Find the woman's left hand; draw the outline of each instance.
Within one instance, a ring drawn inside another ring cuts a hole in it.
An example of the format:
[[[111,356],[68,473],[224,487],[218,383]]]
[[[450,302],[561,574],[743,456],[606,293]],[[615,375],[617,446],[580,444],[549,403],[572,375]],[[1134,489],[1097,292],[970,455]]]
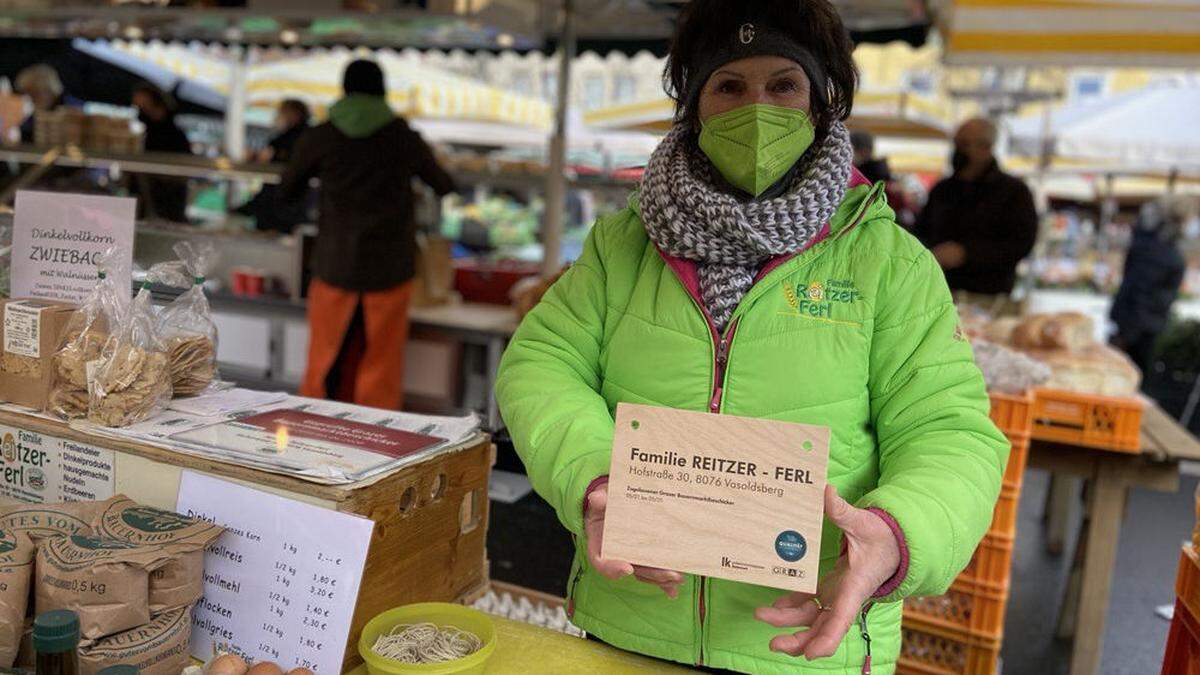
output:
[[[900,548],[895,535],[889,526],[877,514],[853,506],[840,497],[833,485],[827,485],[825,495],[825,514],[845,535],[846,549],[833,570],[820,580],[816,594],[794,593],[783,596],[770,607],[758,608],[756,618],[777,627],[808,627],[794,634],[777,636],[770,643],[770,649],[810,660],[832,656],[857,618],[863,606],[881,586],[895,575],[901,562]]]

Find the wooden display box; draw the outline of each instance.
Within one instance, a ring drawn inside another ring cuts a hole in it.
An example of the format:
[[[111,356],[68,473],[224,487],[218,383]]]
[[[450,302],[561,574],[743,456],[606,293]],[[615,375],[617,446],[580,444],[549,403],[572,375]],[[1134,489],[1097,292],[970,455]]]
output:
[[[182,471],[196,471],[317,506],[371,518],[375,524],[343,664],[345,671],[361,663],[356,646],[363,625],[380,612],[405,604],[432,601],[456,601],[474,598],[488,588],[486,537],[489,510],[488,480],[494,460],[494,448],[483,434],[462,449],[437,456],[380,479],[344,486],[327,486],[133,443],[92,436],[56,422],[0,410],[0,424],[114,451],[116,491],[150,506],[174,510]]]

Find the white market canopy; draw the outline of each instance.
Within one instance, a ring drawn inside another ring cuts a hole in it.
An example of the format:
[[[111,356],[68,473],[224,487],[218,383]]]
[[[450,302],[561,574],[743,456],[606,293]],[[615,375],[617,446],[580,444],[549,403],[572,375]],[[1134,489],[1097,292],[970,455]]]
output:
[[[1039,115],[1015,120],[1009,125],[1011,149],[1017,153],[1034,157],[1040,156],[1043,149],[1043,132],[1055,159],[1109,166],[1126,171],[1142,171],[1164,173],[1175,171],[1187,175],[1200,175],[1200,80],[1184,85],[1159,84],[1094,101],[1066,107],[1052,113],[1048,121]]]
[[[1013,65],[1200,67],[1200,0],[947,0],[943,16],[947,63],[954,65],[1002,66]]]
[[[241,76],[247,103],[253,107],[273,107],[286,98],[300,98],[318,111],[325,109],[341,96],[341,76],[346,65],[355,58],[369,57],[377,61],[386,74],[389,103],[400,113],[414,117],[473,120],[526,126],[546,130],[552,118],[552,109],[546,102],[494,88],[481,82],[422,64],[416,52],[341,48],[301,50],[252,49],[245,55],[221,47],[195,44],[130,41],[75,40],[75,48],[139,74],[167,90],[180,83],[183,88],[180,93],[198,103],[219,109],[225,107],[233,85],[235,73]]]

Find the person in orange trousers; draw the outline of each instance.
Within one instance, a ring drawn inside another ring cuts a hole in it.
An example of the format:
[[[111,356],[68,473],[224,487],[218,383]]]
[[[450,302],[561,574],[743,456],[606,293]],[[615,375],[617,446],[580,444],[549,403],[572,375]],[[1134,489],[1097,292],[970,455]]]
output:
[[[312,177],[320,180],[318,232],[314,252],[313,279],[307,291],[310,341],[306,373],[300,390],[303,396],[335,399],[379,408],[400,409],[403,402],[404,349],[408,334],[408,316],[417,251],[413,206],[412,178],[421,178],[441,197],[455,189],[452,178],[440,167],[425,141],[387,106],[383,72],[375,62],[360,60],[348,64],[343,81],[345,96],[330,108],[329,121],[305,132],[298,141],[278,191],[284,200],[302,199]]]

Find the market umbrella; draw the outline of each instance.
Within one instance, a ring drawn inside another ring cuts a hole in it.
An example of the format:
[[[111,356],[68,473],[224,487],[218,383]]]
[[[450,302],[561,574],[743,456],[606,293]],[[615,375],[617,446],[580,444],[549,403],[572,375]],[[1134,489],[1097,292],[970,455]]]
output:
[[[421,64],[415,54],[390,50],[354,50],[344,48],[277,51],[252,51],[244,77],[247,100],[251,106],[273,107],[286,98],[298,98],[321,111],[340,98],[342,70],[352,59],[366,57],[378,61],[386,74],[390,104],[399,112],[410,116],[477,120],[547,128],[552,114],[550,106],[543,101],[496,89],[478,81]],[[78,40],[76,47],[143,76],[168,90],[179,84],[178,94],[217,109],[225,108],[233,79],[233,63],[246,57],[220,46],[163,42]]]
[[[1106,167],[1124,172],[1139,171],[1151,173],[1200,175],[1200,81],[1186,84],[1158,84],[1110,97],[1064,107],[1051,113],[1048,120],[1038,116],[1014,120],[1008,125],[1012,152],[1037,157],[1047,151],[1056,160],[1091,166],[1101,173]]]
[[[1115,66],[1200,66],[1200,0],[952,0],[945,15],[946,62],[953,65],[1004,66],[1008,65]]]

